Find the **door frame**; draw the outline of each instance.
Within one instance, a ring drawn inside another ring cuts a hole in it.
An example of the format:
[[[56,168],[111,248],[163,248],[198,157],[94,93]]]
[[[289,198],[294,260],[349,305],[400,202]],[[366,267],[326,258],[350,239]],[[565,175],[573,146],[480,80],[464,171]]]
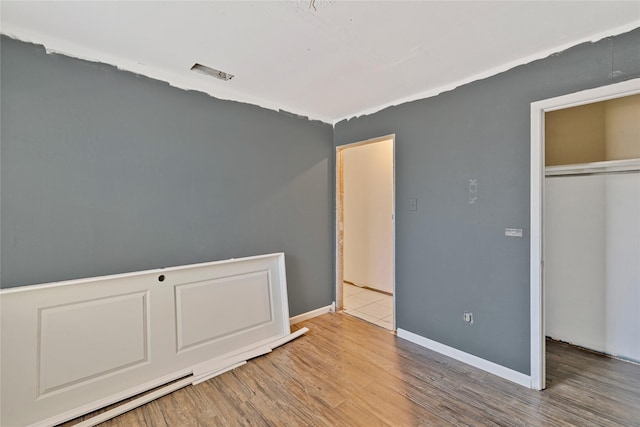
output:
[[[633,95],[640,93],[640,77],[622,82],[539,101],[531,103],[531,141],[530,174],[530,292],[530,360],[531,372],[530,376],[532,389],[541,390],[546,387],[546,367],[545,356],[546,350],[544,312],[544,254],[543,250],[544,236],[544,185],[545,113],[592,103]]]
[[[336,173],[336,215],[335,219],[336,223],[336,274],[335,278],[336,312],[343,309],[344,251],[344,217],[343,194],[344,189],[343,182],[343,165],[342,152],[347,149],[370,144],[391,140],[392,146],[392,249],[392,279],[393,301],[393,330],[396,330],[396,276],[395,272],[396,264],[396,255],[395,240],[396,236],[395,221],[395,186],[396,182],[395,169],[395,133],[383,136],[369,139],[336,147],[336,165],[335,169]]]

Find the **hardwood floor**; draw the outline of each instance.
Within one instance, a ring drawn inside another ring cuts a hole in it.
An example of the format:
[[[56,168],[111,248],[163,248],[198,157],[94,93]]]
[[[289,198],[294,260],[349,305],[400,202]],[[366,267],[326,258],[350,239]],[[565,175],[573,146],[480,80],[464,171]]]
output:
[[[421,425],[504,426],[640,426],[640,366],[580,350],[563,343],[549,342],[547,349],[547,390],[540,392],[530,390],[398,338],[390,332],[347,315],[338,313],[324,315],[295,325],[292,330],[306,325],[310,330],[307,334],[241,367],[195,386],[189,386],[104,423],[103,426],[241,426],[417,426]],[[86,418],[82,417],[64,424],[70,426]]]

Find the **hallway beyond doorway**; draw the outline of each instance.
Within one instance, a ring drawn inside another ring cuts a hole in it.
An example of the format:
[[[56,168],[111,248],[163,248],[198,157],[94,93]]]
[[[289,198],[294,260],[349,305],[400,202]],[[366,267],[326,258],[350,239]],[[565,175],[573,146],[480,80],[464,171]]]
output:
[[[389,330],[393,330],[393,296],[377,291],[353,285],[349,283],[343,283],[343,296],[344,312],[348,314]]]

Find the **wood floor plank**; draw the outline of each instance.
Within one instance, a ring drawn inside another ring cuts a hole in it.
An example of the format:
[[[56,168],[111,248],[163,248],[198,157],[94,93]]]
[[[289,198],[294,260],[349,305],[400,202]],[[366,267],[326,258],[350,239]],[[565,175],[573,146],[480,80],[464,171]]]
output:
[[[194,386],[186,387],[104,423],[104,427],[221,426],[452,426],[608,426],[640,427],[640,366],[582,350],[563,343],[549,341],[547,347],[547,366],[548,388],[541,392],[530,390],[401,339],[388,331],[342,313],[331,313],[294,325],[292,331],[305,326],[311,330],[303,336],[234,370]],[[89,417],[85,416],[64,424],[70,426]]]
[[[336,415],[340,418],[341,422],[337,425],[350,426],[354,426],[383,427],[392,427],[392,425],[385,422],[379,418],[374,414],[367,410],[357,403],[347,400],[336,408],[335,407]]]

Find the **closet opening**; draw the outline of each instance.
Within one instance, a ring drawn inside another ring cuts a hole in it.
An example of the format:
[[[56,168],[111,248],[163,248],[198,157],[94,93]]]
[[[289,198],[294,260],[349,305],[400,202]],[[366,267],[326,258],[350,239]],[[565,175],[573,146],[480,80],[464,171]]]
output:
[[[531,387],[537,389],[546,388],[546,338],[567,342],[573,345],[634,362],[640,362],[640,314],[636,308],[640,298],[640,212],[640,121],[640,78],[630,81],[539,102],[532,103],[531,202]]]

